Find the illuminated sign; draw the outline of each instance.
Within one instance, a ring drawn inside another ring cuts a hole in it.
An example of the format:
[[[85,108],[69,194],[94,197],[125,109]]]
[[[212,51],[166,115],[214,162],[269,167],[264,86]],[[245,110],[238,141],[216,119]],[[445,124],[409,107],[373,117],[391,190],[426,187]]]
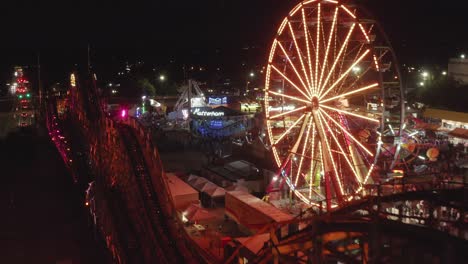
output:
[[[376,103],[367,103],[367,110],[371,110],[376,111],[378,110],[378,104]]]
[[[210,128],[216,128],[218,129],[223,127],[223,121],[221,120],[211,120],[210,123]]]
[[[287,106],[283,106],[275,107],[269,106],[268,110],[270,111],[268,112],[283,111],[290,111],[295,109],[296,107],[293,105],[285,105]]]
[[[258,101],[264,101],[265,98],[262,96],[257,96],[256,99]],[[273,101],[273,97],[269,96],[268,99],[268,101]]]
[[[192,113],[195,115],[199,116],[208,117],[217,117],[224,116],[224,112],[220,111],[208,111],[202,110],[199,108],[195,108]]]
[[[209,100],[208,103],[210,105],[226,105],[227,103],[227,97],[209,97],[208,100]]]
[[[73,74],[71,74],[70,78],[70,82],[72,87],[76,87],[76,82],[75,75]]]

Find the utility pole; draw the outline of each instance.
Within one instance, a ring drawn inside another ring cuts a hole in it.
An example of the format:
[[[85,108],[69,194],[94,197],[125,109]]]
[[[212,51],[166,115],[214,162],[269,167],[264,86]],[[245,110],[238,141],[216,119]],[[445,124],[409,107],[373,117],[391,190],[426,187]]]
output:
[[[40,117],[38,118],[44,118],[44,116],[46,112],[46,108],[44,100],[44,94],[45,94],[43,90],[41,78],[41,73],[40,58],[40,54],[38,51],[37,58],[37,71],[38,85],[39,105],[39,113]],[[35,116],[36,124],[37,124],[38,119],[37,112]]]
[[[90,45],[88,42],[87,51],[87,66],[88,72],[90,75],[91,71],[91,67],[90,54]]]

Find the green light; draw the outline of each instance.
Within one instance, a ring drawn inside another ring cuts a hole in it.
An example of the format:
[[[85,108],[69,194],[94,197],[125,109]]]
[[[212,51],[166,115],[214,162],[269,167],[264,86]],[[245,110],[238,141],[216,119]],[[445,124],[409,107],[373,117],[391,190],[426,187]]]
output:
[[[26,96],[29,98],[30,96],[29,92]]]
[[[19,95],[19,98],[22,99],[23,97],[23,95]]]

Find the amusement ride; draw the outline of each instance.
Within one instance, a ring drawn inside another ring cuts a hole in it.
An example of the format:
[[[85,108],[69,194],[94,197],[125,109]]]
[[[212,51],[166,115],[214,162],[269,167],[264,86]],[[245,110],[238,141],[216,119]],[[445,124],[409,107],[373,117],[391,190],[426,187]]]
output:
[[[278,167],[280,176],[272,180],[286,184],[298,199],[310,206],[319,206],[319,201],[325,201],[327,211],[339,207],[345,203],[366,195],[366,186],[383,179],[399,162],[402,145],[400,131],[405,131],[404,116],[404,95],[397,60],[389,41],[377,22],[356,6],[331,0],[307,0],[296,5],[283,20],[273,41],[268,60],[265,87],[265,107],[267,132],[275,163]]]

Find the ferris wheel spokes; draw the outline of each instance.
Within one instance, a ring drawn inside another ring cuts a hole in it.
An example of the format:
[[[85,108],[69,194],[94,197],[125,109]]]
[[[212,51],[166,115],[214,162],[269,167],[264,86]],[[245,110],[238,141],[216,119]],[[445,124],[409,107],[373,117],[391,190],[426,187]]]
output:
[[[332,66],[328,73],[327,77],[326,77],[324,82],[319,89],[317,89],[319,95],[322,94],[322,93],[330,78],[334,72],[335,68],[337,64],[340,60],[342,55],[343,55],[345,48],[346,48],[354,29],[356,24],[354,23],[353,23],[348,32],[345,40],[341,47],[341,48],[337,56],[336,57]]]
[[[285,56],[287,60],[291,66],[293,70],[303,86],[306,90],[309,96],[309,98],[313,96],[312,95],[310,89],[304,82],[301,76],[297,70],[294,64],[281,43],[282,42],[277,41],[277,43],[279,46],[281,50]]]
[[[388,97],[385,92],[389,83],[388,79],[398,78],[399,73],[383,73],[392,65],[393,57],[385,56],[383,47],[387,47],[385,38],[380,38],[381,31],[374,32],[374,21],[366,18],[359,20],[357,10],[333,0],[311,0],[300,3],[283,19],[273,43],[268,60],[265,88],[265,107],[267,128],[274,158],[280,171],[281,177],[298,199],[309,205],[316,205],[320,199],[326,199],[327,209],[336,207],[365,193],[363,185],[379,175],[371,173],[376,168],[380,169],[380,138],[376,136],[379,128],[386,127],[385,119]]]
[[[370,51],[370,49],[367,49],[359,58],[359,59],[354,62],[332,85],[324,92],[320,94],[319,95],[319,99],[321,99],[331,91],[336,87],[335,86],[339,84],[339,82],[349,74],[357,64],[359,64],[362,60]]]
[[[310,90],[313,91],[314,88],[312,82],[313,84],[313,80],[309,80],[309,78],[303,61],[302,54],[300,50],[299,46],[296,39],[296,36],[293,29],[291,24],[289,20],[288,22],[288,25],[290,33],[294,42],[294,45],[299,58],[300,64],[301,62],[302,69]],[[309,77],[312,78],[312,76]]]
[[[336,96],[329,98],[328,98],[321,100],[321,104],[334,100],[351,95],[367,90],[377,87],[378,87],[378,83],[375,83],[361,88],[356,89],[346,93],[340,94]]]
[[[322,64],[323,62],[322,71],[321,69],[320,79],[318,85],[318,87],[320,87],[322,83],[323,78],[326,66],[328,66],[328,57],[332,40],[335,32],[335,28],[337,21],[337,19],[339,8],[335,8],[335,11],[333,19],[332,26],[330,32],[327,46],[324,58]],[[319,90],[315,92],[318,94],[320,93],[320,89],[317,89]],[[335,35],[335,39],[336,41],[336,37]]]
[[[310,97],[303,92],[297,85],[288,78],[278,69],[273,65],[270,66],[287,81],[297,90],[308,99],[311,100],[311,97]]]
[[[306,44],[307,53],[308,63],[310,74],[311,82],[313,82],[313,73],[312,64],[310,47],[309,43],[309,39],[310,33],[308,29],[305,15],[305,11],[306,10],[302,9],[302,17],[303,21],[305,38]],[[312,94],[314,94],[315,87],[313,84],[308,87],[312,97]]]
[[[350,161],[346,151],[341,147],[341,144],[334,134],[332,129],[328,123],[329,122],[324,122],[326,125],[330,134],[334,140],[336,144],[340,150],[342,155],[345,159],[354,175],[356,179],[356,181],[359,185],[359,186],[363,185],[361,183],[362,180],[361,177],[359,177],[358,173],[355,168],[357,166],[354,164]],[[325,120],[322,113],[320,112],[319,111],[319,115]]]
[[[322,104],[321,107],[344,114],[356,117],[367,120],[372,122],[379,123],[380,123],[380,121],[376,119],[371,118],[354,113],[339,109],[335,108],[325,105]]]
[[[330,120],[346,134],[352,139],[353,139],[355,143],[361,147],[368,155],[372,156],[375,155],[371,152],[349,132],[341,125],[335,120],[325,111],[321,109],[319,110]]]

